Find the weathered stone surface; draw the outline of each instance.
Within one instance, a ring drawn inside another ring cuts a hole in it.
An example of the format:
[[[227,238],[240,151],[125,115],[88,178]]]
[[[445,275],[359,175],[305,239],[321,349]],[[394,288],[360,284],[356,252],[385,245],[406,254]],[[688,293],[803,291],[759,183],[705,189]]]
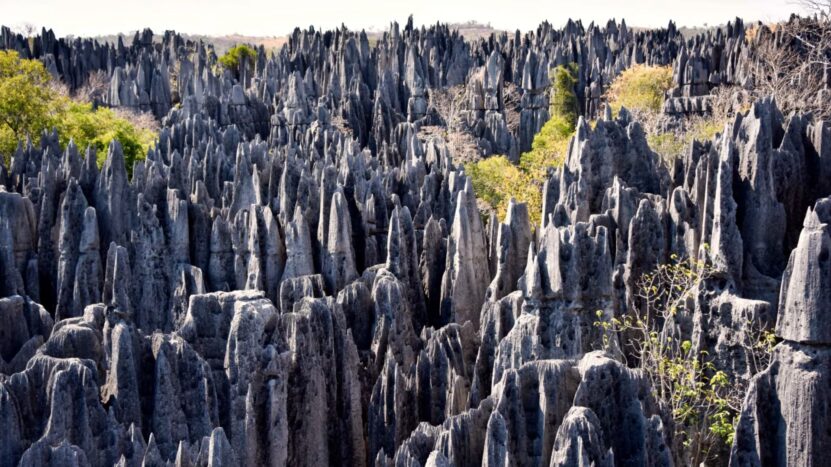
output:
[[[485,298],[485,293],[488,283],[488,271],[486,242],[481,220],[477,211],[472,185],[468,181],[458,194],[452,228],[448,238],[447,261],[442,286],[442,307],[448,307],[450,315],[454,321],[461,324],[471,320],[475,328],[479,326],[479,313]]]
[[[102,388],[102,399],[114,407],[123,423],[142,427],[142,419],[141,400],[139,391],[140,371],[140,355],[136,355],[136,338],[135,331],[126,323],[119,320],[111,328],[108,337],[110,345],[108,358],[110,366],[105,383]]]
[[[300,207],[296,207],[293,218],[286,228],[286,260],[285,269],[283,275],[283,280],[314,274],[314,270],[310,232],[302,211]]]
[[[758,44],[787,45],[784,36],[762,27],[751,42],[740,19],[687,40],[673,24],[658,30],[632,30],[625,23],[541,25],[534,31],[467,40],[444,23],[417,28],[412,19],[377,37],[347,30],[294,30],[284,48],[271,54],[259,46],[256,58],[234,70],[218,66],[213,47],[169,31],[157,37],[148,29],[110,45],[83,38],[59,39],[48,29],[28,38],[0,28],[0,47],[43,62],[50,74],[75,92],[92,79],[105,83],[91,98],[96,105],[148,112],[160,122],[157,143],[129,168],[121,144],[112,142],[99,171],[95,149],[61,144],[63,136],[52,130],[21,143],[0,173],[0,465],[234,466],[239,465],[670,465],[682,452],[668,408],[659,406],[643,374],[594,349],[621,346],[594,322],[644,312],[638,280],[659,265],[689,257],[713,270],[670,320],[650,311],[662,334],[690,341],[694,353],[705,351],[738,389],[750,385],[730,457],[735,465],[821,464],[827,436],[827,272],[829,207],[831,146],[827,121],[797,113],[784,117],[773,100],[759,100],[732,118],[712,141],[694,143],[668,168],[649,147],[637,113],[602,105],[609,82],[624,70],[638,64],[673,66],[673,80],[659,124],[669,132],[688,124],[687,115],[710,115],[715,86],[746,85]],[[574,89],[581,118],[562,167],[550,170],[538,214],[512,201],[503,223],[482,213],[464,164],[496,153],[516,162],[549,118],[551,68],[576,63]],[[747,343],[774,323],[780,341],[769,368],[762,370]]]
[[[829,421],[823,414],[828,402],[828,393],[825,382],[829,376],[828,338],[822,324],[826,318],[825,294],[823,284],[827,280],[828,240],[827,222],[831,219],[831,203],[827,197],[818,201],[813,209],[808,210],[797,246],[792,252],[783,279],[775,334],[783,340],[774,350],[769,367],[752,379],[739,419],[730,459],[731,465],[815,465],[823,463],[825,446],[830,443],[827,426]]]
[[[797,247],[793,251],[783,277],[776,331],[778,336],[789,341],[810,344],[826,345],[831,343],[831,334],[824,325],[831,300],[831,268],[829,268],[829,255],[831,251],[831,233],[828,225],[831,221],[831,201],[827,198],[818,202],[815,208],[807,213]]]
[[[574,405],[587,407],[597,415],[607,443],[614,454],[615,462],[636,465],[648,464],[659,465],[672,465],[672,459],[667,440],[668,433],[663,432],[659,422],[657,427],[651,420],[659,417],[656,402],[644,387],[648,385],[639,373],[628,369],[621,364],[596,353],[591,353],[582,359],[579,366],[582,380],[574,399]],[[663,441],[656,446],[646,441],[654,436]],[[615,429],[621,426],[627,426],[626,430]]]
[[[551,467],[561,467],[576,465],[593,465],[599,467],[610,466],[614,464],[612,456],[604,442],[599,420],[591,410],[584,407],[575,406],[571,408],[564,418],[557,433],[550,462]]]
[[[578,374],[568,361],[545,361],[541,360],[524,365],[519,369],[506,372],[495,390],[497,402],[488,425],[485,451],[488,465],[503,465],[506,460],[520,465],[547,465],[559,426],[569,408],[574,402],[578,381]]]
[[[0,187],[0,261],[2,276],[2,296],[19,295],[25,295],[37,285],[27,282],[27,264],[34,254],[36,243],[37,222],[34,207],[30,199],[17,193],[9,193]]]
[[[776,465],[821,465],[826,457],[825,448],[829,443],[828,418],[821,415],[828,403],[827,383],[829,376],[829,352],[825,348],[786,341],[776,347],[769,367],[754,378],[751,384],[740,415],[729,464],[741,466]]]
[[[516,289],[519,277],[523,274],[527,261],[528,251],[531,239],[530,223],[526,204],[518,204],[512,199],[509,204],[505,222],[498,227],[496,260],[497,264],[494,278],[489,287],[487,293],[488,300],[494,301],[500,299],[512,291]]]
[[[100,242],[97,216],[94,208],[89,207],[84,211],[83,226],[78,247],[79,254],[74,275],[73,300],[74,306],[83,310],[89,305],[100,302],[102,295],[101,289],[103,284],[104,269],[101,262]]]
[[[333,194],[329,218],[329,231],[326,242],[326,250],[323,254],[322,274],[328,291],[333,292],[341,289],[348,283],[357,278],[357,274],[354,251],[352,245],[352,232],[351,223],[343,193],[338,191]]]
[[[129,207],[134,203],[127,176],[123,152],[120,144],[116,141],[110,145],[106,159],[97,180],[94,193],[94,205],[98,214],[102,242],[108,246],[112,241],[118,245],[127,247],[130,225],[129,214],[134,211]]]
[[[70,182],[60,208],[61,216],[58,248],[59,252],[57,284],[57,301],[55,314],[57,320],[81,315],[83,309],[75,305],[74,297],[75,274],[80,253],[79,248],[83,228],[84,214],[87,208],[87,202],[78,183],[73,178]]]
[[[24,297],[18,296],[13,296],[0,299],[0,355],[3,365],[0,372],[10,375],[23,370],[27,362],[34,354],[34,350],[47,340],[52,332],[53,320],[47,311],[41,306]],[[31,348],[33,344],[36,348]]]

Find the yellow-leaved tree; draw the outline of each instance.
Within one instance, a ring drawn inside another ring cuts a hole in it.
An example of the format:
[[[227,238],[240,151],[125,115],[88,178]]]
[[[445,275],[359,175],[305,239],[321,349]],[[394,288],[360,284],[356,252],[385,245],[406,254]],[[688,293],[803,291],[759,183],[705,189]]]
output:
[[[542,189],[551,169],[563,164],[568,147],[569,140],[574,133],[579,111],[575,88],[577,81],[577,68],[575,64],[555,67],[550,74],[552,83],[550,101],[550,118],[535,136],[530,150],[520,155],[518,164],[512,164],[505,156],[494,156],[465,166],[467,173],[471,178],[477,197],[497,213],[499,218],[503,220],[511,198],[527,204],[532,224],[539,224],[542,207]]]

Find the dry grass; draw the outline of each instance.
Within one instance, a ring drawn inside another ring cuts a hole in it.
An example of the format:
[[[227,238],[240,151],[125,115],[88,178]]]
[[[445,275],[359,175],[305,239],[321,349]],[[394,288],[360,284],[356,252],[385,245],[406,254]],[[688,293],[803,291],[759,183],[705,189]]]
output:
[[[110,80],[106,71],[100,70],[89,75],[85,84],[75,91],[74,98],[87,102],[101,102],[108,91]]]
[[[150,112],[137,112],[121,107],[112,109],[118,119],[119,118],[124,119],[137,129],[139,130],[151,132],[154,134],[158,133],[160,129],[160,124]]]
[[[434,108],[445,123],[444,128],[426,126],[421,129],[422,136],[429,137],[435,135],[441,136],[446,142],[454,163],[465,163],[477,161],[481,159],[476,140],[469,131],[461,116],[461,111],[464,107],[465,93],[465,85],[460,85],[452,87],[439,89],[431,89],[428,96],[429,105]]]
[[[828,99],[828,81],[825,74],[831,66],[831,18],[823,14],[815,18],[793,18],[787,22],[776,25],[776,34],[767,26],[761,26],[754,37],[753,48],[753,66],[750,71],[755,87],[754,92],[757,97],[773,96],[783,112],[810,112],[818,119],[831,119],[831,99]]]
[[[519,131],[521,107],[521,97],[519,89],[514,83],[505,82],[503,88],[503,94],[504,108],[506,123],[510,132],[515,134]]]

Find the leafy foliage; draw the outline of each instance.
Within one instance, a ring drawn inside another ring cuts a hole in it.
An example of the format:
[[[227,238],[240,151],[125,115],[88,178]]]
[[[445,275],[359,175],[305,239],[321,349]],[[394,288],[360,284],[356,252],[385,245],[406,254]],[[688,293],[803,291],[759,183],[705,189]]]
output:
[[[242,63],[253,64],[257,56],[257,51],[252,46],[241,44],[231,48],[222,56],[218,59],[219,63],[227,69],[232,70],[237,76],[240,72],[240,67]]]
[[[133,162],[142,158],[154,142],[156,135],[151,125],[135,123],[141,120],[124,111],[117,111],[107,108],[93,108],[92,104],[73,100],[60,91],[60,86],[53,82],[41,62],[35,60],[21,59],[15,51],[0,51],[0,154],[11,155],[19,143],[27,137],[34,139],[45,130],[58,129],[61,144],[65,146],[71,138],[82,151],[89,145],[97,149],[100,166],[106,154],[106,148],[112,140],[117,139],[122,145],[128,169],[132,168]]]
[[[156,134],[150,129],[137,126],[119,115],[112,109],[100,107],[94,110],[90,103],[80,103],[67,99],[63,99],[63,106],[60,118],[56,123],[60,138],[61,144],[65,146],[71,138],[80,149],[90,146],[96,149],[99,166],[103,164],[109,144],[114,139],[121,143],[125,159],[126,167],[131,170],[135,161],[142,159],[155,140]]]
[[[466,172],[471,178],[477,198],[496,210],[498,217],[503,219],[507,212],[507,207],[511,198],[528,203],[529,215],[541,211],[541,202],[540,189],[532,183],[528,174],[512,163],[504,156],[494,156],[466,166]]]
[[[662,160],[668,163],[674,159],[681,156],[687,148],[688,144],[687,138],[682,137],[672,132],[663,132],[661,133],[651,133],[647,135],[647,141],[651,149],[661,156]]]
[[[666,165],[670,165],[674,159],[682,156],[694,140],[704,141],[712,139],[717,133],[723,130],[724,124],[733,113],[728,111],[730,96],[714,92],[713,113],[707,117],[692,116],[680,121],[680,125],[670,130],[666,130],[661,113],[665,95],[672,85],[672,71],[670,67],[661,67],[638,65],[623,72],[612,82],[606,95],[607,103],[615,114],[624,106],[639,121],[647,134],[647,139],[651,149],[660,155]]]
[[[568,147],[568,143],[574,132],[574,123],[558,115],[554,115],[541,129],[539,133],[534,137],[531,150],[521,155],[519,162],[520,169],[527,173],[534,180],[546,180],[550,168],[561,166]]]
[[[569,141],[574,132],[577,119],[577,98],[574,89],[576,82],[576,65],[556,67],[551,73],[552,85],[552,95],[550,101],[551,116],[534,138],[531,149],[521,155],[516,166],[503,156],[493,157],[466,165],[466,172],[471,178],[478,198],[495,210],[500,218],[504,218],[510,198],[527,204],[532,223],[539,223],[539,218],[542,208],[542,189],[551,169],[562,164],[568,148]]]
[[[17,146],[17,142],[28,136],[36,136],[53,122],[55,110],[53,106],[54,94],[48,85],[50,76],[41,62],[33,60],[21,59],[16,51],[0,51],[0,153],[10,155]]]
[[[577,78],[578,68],[576,63],[567,64],[556,67],[550,74],[552,85],[550,103],[550,113],[552,117],[558,116],[562,118],[573,126],[576,121],[578,116],[578,102],[575,90],[577,83]]]
[[[655,66],[637,65],[622,72],[612,83],[607,93],[608,103],[616,113],[622,106],[631,111],[641,111],[660,112],[666,92],[672,87],[672,69],[668,66],[661,67]]]
[[[703,141],[711,140],[715,135],[724,129],[724,126],[720,119],[712,118],[695,117],[690,119],[680,131],[670,131],[666,132],[654,131],[650,131],[647,136],[647,140],[651,149],[660,155],[667,165],[675,158],[681,157],[694,140]]]
[[[732,381],[725,372],[718,369],[704,350],[696,351],[691,341],[678,336],[673,323],[688,318],[691,311],[685,308],[704,281],[716,273],[706,262],[690,259],[680,260],[673,255],[673,262],[660,265],[653,271],[642,276],[638,283],[634,310],[626,315],[605,320],[603,310],[597,312],[595,325],[605,330],[604,347],[634,361],[650,382],[655,396],[662,405],[667,408],[675,423],[675,438],[681,446],[682,465],[698,465],[710,461],[714,447],[732,445],[738,411],[744,391],[736,391],[737,381]],[[753,371],[758,371],[766,364],[775,341],[772,332],[762,332],[757,334],[747,335],[742,343],[754,363]],[[616,347],[619,341],[624,349]]]

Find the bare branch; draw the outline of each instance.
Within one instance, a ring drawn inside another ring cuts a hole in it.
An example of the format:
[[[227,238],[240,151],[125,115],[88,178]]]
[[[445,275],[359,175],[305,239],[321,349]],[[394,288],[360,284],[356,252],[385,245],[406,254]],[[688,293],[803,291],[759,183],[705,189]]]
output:
[[[808,13],[816,14],[823,17],[828,17],[831,13],[831,0],[792,0],[791,3],[804,9]]]
[[[773,96],[784,112],[798,111],[811,113],[819,119],[831,119],[831,101],[824,96],[828,91],[831,72],[831,16],[818,14],[816,18],[803,18],[795,17],[785,23],[778,24],[770,28],[761,25],[760,31],[752,35],[749,60],[752,64],[749,75],[753,78],[756,97]],[[820,6],[825,5],[831,13],[831,0],[805,0]]]

